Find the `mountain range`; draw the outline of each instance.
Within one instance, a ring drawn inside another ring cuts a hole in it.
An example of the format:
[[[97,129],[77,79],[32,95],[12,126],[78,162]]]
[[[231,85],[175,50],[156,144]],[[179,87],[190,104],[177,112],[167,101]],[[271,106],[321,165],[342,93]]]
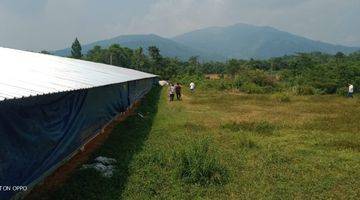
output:
[[[313,40],[266,26],[257,26],[239,23],[231,26],[223,27],[211,27],[190,32],[171,38],[165,38],[154,34],[144,35],[124,35],[83,45],[83,53],[85,53],[97,45],[103,47],[107,47],[113,44],[119,44],[126,47],[134,49],[140,47],[146,49],[150,46],[158,46],[162,55],[170,57],[177,57],[180,59],[185,60],[192,56],[198,56],[202,60],[223,61],[230,58],[245,59],[253,58],[260,59],[264,59],[286,55],[290,55],[301,52],[320,52],[334,54],[340,51],[346,54],[360,50],[358,47],[350,47],[322,42]],[[51,52],[60,56],[66,56],[70,55],[71,49],[64,49]]]

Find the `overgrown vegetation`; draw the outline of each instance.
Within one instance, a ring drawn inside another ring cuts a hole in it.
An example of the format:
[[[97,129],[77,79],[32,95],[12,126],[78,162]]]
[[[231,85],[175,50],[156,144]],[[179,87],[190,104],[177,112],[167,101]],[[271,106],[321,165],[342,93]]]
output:
[[[217,184],[225,184],[228,180],[228,172],[226,168],[222,166],[219,160],[214,151],[210,150],[210,143],[208,139],[205,139],[198,142],[194,142],[191,146],[184,149],[180,151],[179,155],[176,156],[176,160],[178,160],[178,176],[184,181],[188,183],[204,185]]]
[[[187,85],[193,80],[197,86],[205,88],[213,88],[219,90],[237,90],[251,94],[258,94],[284,92],[299,95],[328,94],[337,94],[344,95],[346,92],[346,88],[349,82],[355,86],[355,90],[360,91],[360,52],[356,52],[348,55],[339,52],[335,55],[325,54],[320,52],[306,53],[300,53],[293,55],[274,58],[266,60],[241,60],[231,59],[224,63],[218,62],[201,62],[197,56],[193,56],[186,61],[180,60],[176,58],[168,58],[161,55],[159,48],[152,46],[147,49],[139,48],[134,50],[117,44],[113,44],[107,48],[103,48],[96,46],[88,52],[82,55],[80,42],[76,39],[72,46],[72,57],[134,69],[152,73],[159,75],[163,79],[169,79],[175,82],[180,82]],[[204,76],[208,74],[215,74],[218,80],[209,81]]]
[[[359,133],[360,106],[358,97],[349,100],[333,95],[300,96],[292,95],[289,102],[281,103],[270,95],[256,95],[215,90],[198,90],[193,94],[184,89],[183,101],[168,102],[167,91],[164,87],[159,100],[159,93],[154,90],[142,104],[138,111],[145,114],[145,118],[134,115],[116,126],[106,143],[93,156],[104,156],[117,159],[116,170],[113,178],[105,178],[93,170],[76,170],[70,179],[55,191],[44,191],[35,195],[32,199],[187,199],[359,199],[360,191],[360,151]]]
[[[279,102],[283,103],[290,102],[291,100],[291,98],[289,94],[285,93],[275,93],[273,96],[273,98]]]

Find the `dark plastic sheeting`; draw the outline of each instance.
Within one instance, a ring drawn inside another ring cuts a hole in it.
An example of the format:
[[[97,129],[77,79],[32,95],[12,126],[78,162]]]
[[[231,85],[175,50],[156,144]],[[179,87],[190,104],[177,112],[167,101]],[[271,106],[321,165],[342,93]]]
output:
[[[141,80],[89,89],[30,98],[8,102],[4,102],[0,103],[0,186],[24,186],[35,183],[46,172],[65,159],[85,143],[90,138],[97,134],[101,129],[105,125],[121,112],[125,111],[131,104],[142,97],[152,88],[155,78]],[[0,191],[0,199],[9,199],[15,192],[6,192]]]

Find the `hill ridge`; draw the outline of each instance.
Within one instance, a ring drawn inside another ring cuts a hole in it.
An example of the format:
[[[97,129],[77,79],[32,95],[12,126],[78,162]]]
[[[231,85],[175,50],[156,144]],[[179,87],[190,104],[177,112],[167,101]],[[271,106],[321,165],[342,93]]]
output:
[[[108,39],[101,40],[83,45],[83,53],[86,53],[96,45],[107,47],[112,44],[117,44],[134,49],[142,46],[145,50],[150,46],[157,46],[163,55],[169,57],[177,57],[182,60],[186,60],[192,56],[199,56],[200,60],[209,61],[222,61],[233,58],[240,59],[248,59],[252,58],[259,59],[265,59],[287,55],[291,55],[300,52],[308,53],[309,52],[320,52],[334,54],[340,51],[346,54],[360,50],[360,47],[351,47],[314,40],[301,36],[274,28],[270,26],[258,26],[242,23],[238,23],[230,26],[215,26],[199,29],[178,35],[171,38],[167,38],[154,34],[130,34],[122,35]],[[54,51],[52,53],[62,56],[66,56],[70,54],[70,48]]]

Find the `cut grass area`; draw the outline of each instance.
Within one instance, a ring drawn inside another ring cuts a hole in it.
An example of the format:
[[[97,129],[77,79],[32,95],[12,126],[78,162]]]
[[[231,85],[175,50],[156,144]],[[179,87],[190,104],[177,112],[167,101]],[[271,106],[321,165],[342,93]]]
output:
[[[182,101],[168,102],[166,92],[155,89],[148,96],[139,109],[147,117],[143,119],[135,115],[118,125],[102,148],[93,155],[111,157],[118,160],[115,175],[109,179],[101,177],[97,172],[90,170],[76,170],[71,179],[57,191],[47,191],[37,194],[37,199],[360,199],[360,103],[359,99],[347,99],[335,96],[293,96],[285,103],[268,95],[248,95],[228,92],[198,91],[194,94],[185,93]]]

